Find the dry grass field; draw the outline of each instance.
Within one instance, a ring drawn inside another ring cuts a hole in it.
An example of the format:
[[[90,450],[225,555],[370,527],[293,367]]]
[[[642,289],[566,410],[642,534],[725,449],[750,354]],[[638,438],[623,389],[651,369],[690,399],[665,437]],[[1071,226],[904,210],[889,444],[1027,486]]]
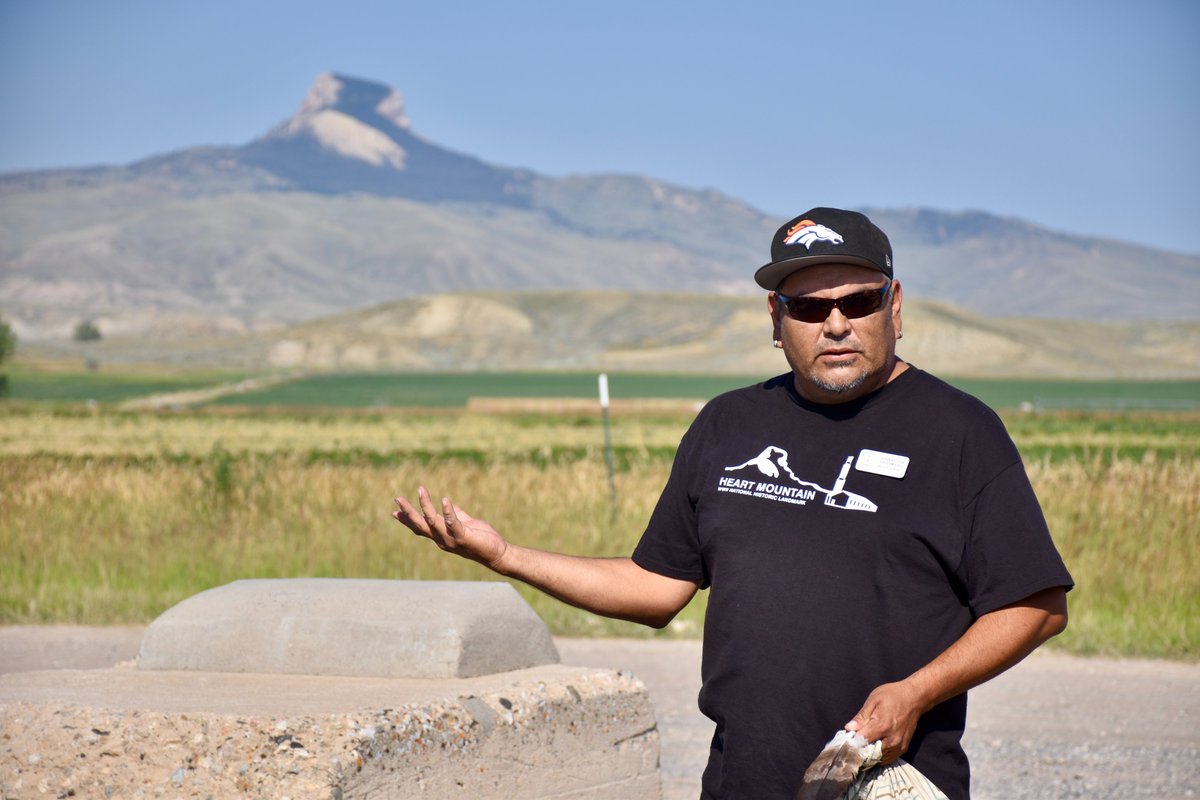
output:
[[[666,477],[675,445],[691,415],[658,411],[614,416],[617,506],[611,505],[598,415],[593,413],[371,412],[314,413],[234,412],[139,413],[11,405],[0,407],[0,623],[142,623],[192,593],[239,578],[311,576],[486,580],[493,577],[475,565],[445,556],[428,542],[415,538],[390,518],[394,494],[413,492],[420,481],[453,498],[523,544],[587,555],[619,555],[631,552]],[[1055,414],[1007,416],[1060,547],[1079,585],[1071,595],[1072,626],[1055,645],[1074,652],[1195,658],[1200,654],[1200,550],[1196,546],[1200,508],[1200,418],[1193,414]],[[704,612],[704,593],[663,633],[594,617],[518,587],[557,635],[699,636]]]

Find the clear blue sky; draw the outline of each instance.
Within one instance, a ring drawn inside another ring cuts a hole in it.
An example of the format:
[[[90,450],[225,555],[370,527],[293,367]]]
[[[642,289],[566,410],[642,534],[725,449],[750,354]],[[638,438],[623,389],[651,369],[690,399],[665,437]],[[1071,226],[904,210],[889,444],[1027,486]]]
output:
[[[1200,4],[1194,0],[949,2],[750,3],[613,0],[606,2],[322,2],[262,0],[179,2],[124,0],[0,0],[0,171],[123,162],[198,144],[244,144],[293,112],[316,74],[330,70],[385,82],[401,90],[415,131],[445,146],[492,161],[553,175],[602,172],[639,173],[689,187],[712,187],[781,217],[817,204],[986,210],[1077,233],[1101,235],[1200,254]]]

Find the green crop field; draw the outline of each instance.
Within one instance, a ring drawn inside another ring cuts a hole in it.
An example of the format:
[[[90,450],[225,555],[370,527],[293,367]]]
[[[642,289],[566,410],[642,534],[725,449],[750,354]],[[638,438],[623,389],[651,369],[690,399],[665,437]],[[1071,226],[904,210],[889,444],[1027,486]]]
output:
[[[173,373],[93,371],[50,371],[34,370],[17,366],[7,369],[8,398],[19,401],[80,402],[114,403],[142,396],[201,388],[223,382],[235,380],[240,376],[210,372]]]
[[[215,403],[234,405],[330,407],[462,407],[473,397],[518,397],[585,398],[597,396],[597,376],[593,373],[356,373],[310,376],[259,391],[224,397]],[[997,409],[1027,407],[1035,410],[1056,409],[1152,409],[1183,410],[1200,408],[1200,381],[1171,381],[1149,382],[951,379],[953,383]],[[762,380],[763,376],[716,376],[621,373],[608,376],[612,398],[681,398],[706,400],[722,392]]]
[[[222,398],[217,404],[327,407],[462,407],[471,397],[562,398],[588,398],[598,396],[598,377],[597,373],[360,373],[320,375],[304,378],[259,391]],[[609,375],[610,389],[614,397],[708,399],[722,392],[754,382],[755,378],[720,376],[633,374]]]
[[[472,398],[596,398],[598,374],[590,372],[462,373],[389,373],[367,372],[301,376],[256,390],[232,393],[208,402],[213,405],[257,407],[402,408],[410,407],[461,408]],[[1111,381],[972,379],[950,377],[949,381],[997,409],[1058,410],[1200,410],[1200,381]],[[9,398],[19,401],[81,402],[116,403],[138,397],[198,389],[234,382],[246,377],[244,373],[120,371],[45,371],[18,365],[8,369]],[[706,400],[722,392],[760,381],[769,376],[717,376],[690,374],[613,373],[608,377],[612,399],[675,399]]]
[[[1200,381],[1099,381],[1063,380],[983,379],[947,378],[955,386],[982,399],[995,409],[1028,407],[1032,410],[1189,410],[1200,409]]]

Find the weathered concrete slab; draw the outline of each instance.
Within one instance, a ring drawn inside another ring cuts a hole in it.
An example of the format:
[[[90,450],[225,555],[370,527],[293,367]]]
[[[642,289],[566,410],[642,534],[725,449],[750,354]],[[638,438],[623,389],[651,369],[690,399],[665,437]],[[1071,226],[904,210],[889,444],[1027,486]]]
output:
[[[153,671],[128,668],[88,671],[23,672],[0,676],[0,797],[111,797],[472,798],[606,800],[658,800],[661,791],[658,772],[659,736],[646,687],[629,673],[555,665],[469,679],[427,680]]]
[[[1135,797],[1176,798],[1195,776],[1200,754],[1200,665],[1194,663],[1070,656],[1041,650],[998,678],[972,691],[971,712],[964,744],[972,760],[972,796],[978,800],[1040,800],[1047,797]],[[560,639],[555,640],[564,664],[629,669],[646,683],[654,702],[660,739],[662,800],[695,800],[700,794],[700,774],[707,760],[713,725],[696,709],[701,647],[699,641]],[[141,639],[140,628],[0,627],[0,673],[54,668],[93,669],[135,657]],[[55,797],[26,781],[21,792],[8,792],[13,797]],[[5,749],[14,747],[0,735],[0,781],[4,780]],[[338,684],[372,684],[372,679],[341,679]],[[10,696],[0,679],[0,705]],[[99,735],[76,726],[81,739]],[[269,682],[280,677],[243,675]],[[104,796],[77,791],[75,797]],[[139,673],[167,677],[173,673]],[[232,688],[226,700],[235,701]]]
[[[563,665],[629,670],[646,684],[655,709],[660,751],[660,776],[663,800],[694,800],[700,795],[700,777],[706,764],[713,724],[698,711],[696,699],[700,686],[701,643],[695,640],[627,639],[585,639],[554,637]],[[101,670],[136,658],[145,626],[0,626],[0,673],[54,669]],[[264,695],[262,691],[241,685],[213,684],[202,674],[193,673],[209,708],[215,709],[219,698],[223,708],[235,710],[245,705],[243,694]],[[312,713],[317,709],[305,700],[314,693],[298,684],[292,693],[303,706],[294,705],[281,690],[275,676],[244,674],[243,680],[260,679],[273,690],[270,696],[280,704],[272,713]],[[343,707],[373,696],[371,686],[391,682],[364,678],[348,678],[337,682],[350,697],[337,700]],[[173,678],[175,672],[146,673],[142,675]],[[331,702],[337,696],[325,690],[320,695]],[[181,697],[177,711],[188,710]],[[387,694],[382,691],[378,701],[386,704]],[[258,714],[266,713],[260,704]]]
[[[463,678],[556,663],[560,660],[546,626],[510,585],[500,582],[403,581],[336,579],[264,579],[238,581],[197,594],[163,613],[146,630],[138,657],[140,670],[192,670],[218,672],[433,678]]]
[[[129,661],[136,657],[145,629],[145,625],[102,626],[62,625],[43,626],[31,625],[0,626],[0,673],[54,669],[93,669],[110,667],[122,661]]]

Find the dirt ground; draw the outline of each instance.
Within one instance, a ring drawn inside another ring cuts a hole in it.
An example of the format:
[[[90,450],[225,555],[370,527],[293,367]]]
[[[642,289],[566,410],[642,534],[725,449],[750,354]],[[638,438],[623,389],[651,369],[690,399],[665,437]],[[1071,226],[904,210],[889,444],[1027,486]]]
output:
[[[974,800],[1029,800],[1147,798],[1175,800],[1200,796],[1200,664],[1074,657],[1039,652],[1015,668],[971,693],[968,728],[964,744],[973,766]],[[712,725],[696,710],[701,644],[689,641],[556,639],[564,664],[629,670],[642,679],[652,695],[660,732],[664,800],[696,800]],[[107,667],[136,656],[143,628],[137,627],[0,627],[0,673],[39,669]]]

